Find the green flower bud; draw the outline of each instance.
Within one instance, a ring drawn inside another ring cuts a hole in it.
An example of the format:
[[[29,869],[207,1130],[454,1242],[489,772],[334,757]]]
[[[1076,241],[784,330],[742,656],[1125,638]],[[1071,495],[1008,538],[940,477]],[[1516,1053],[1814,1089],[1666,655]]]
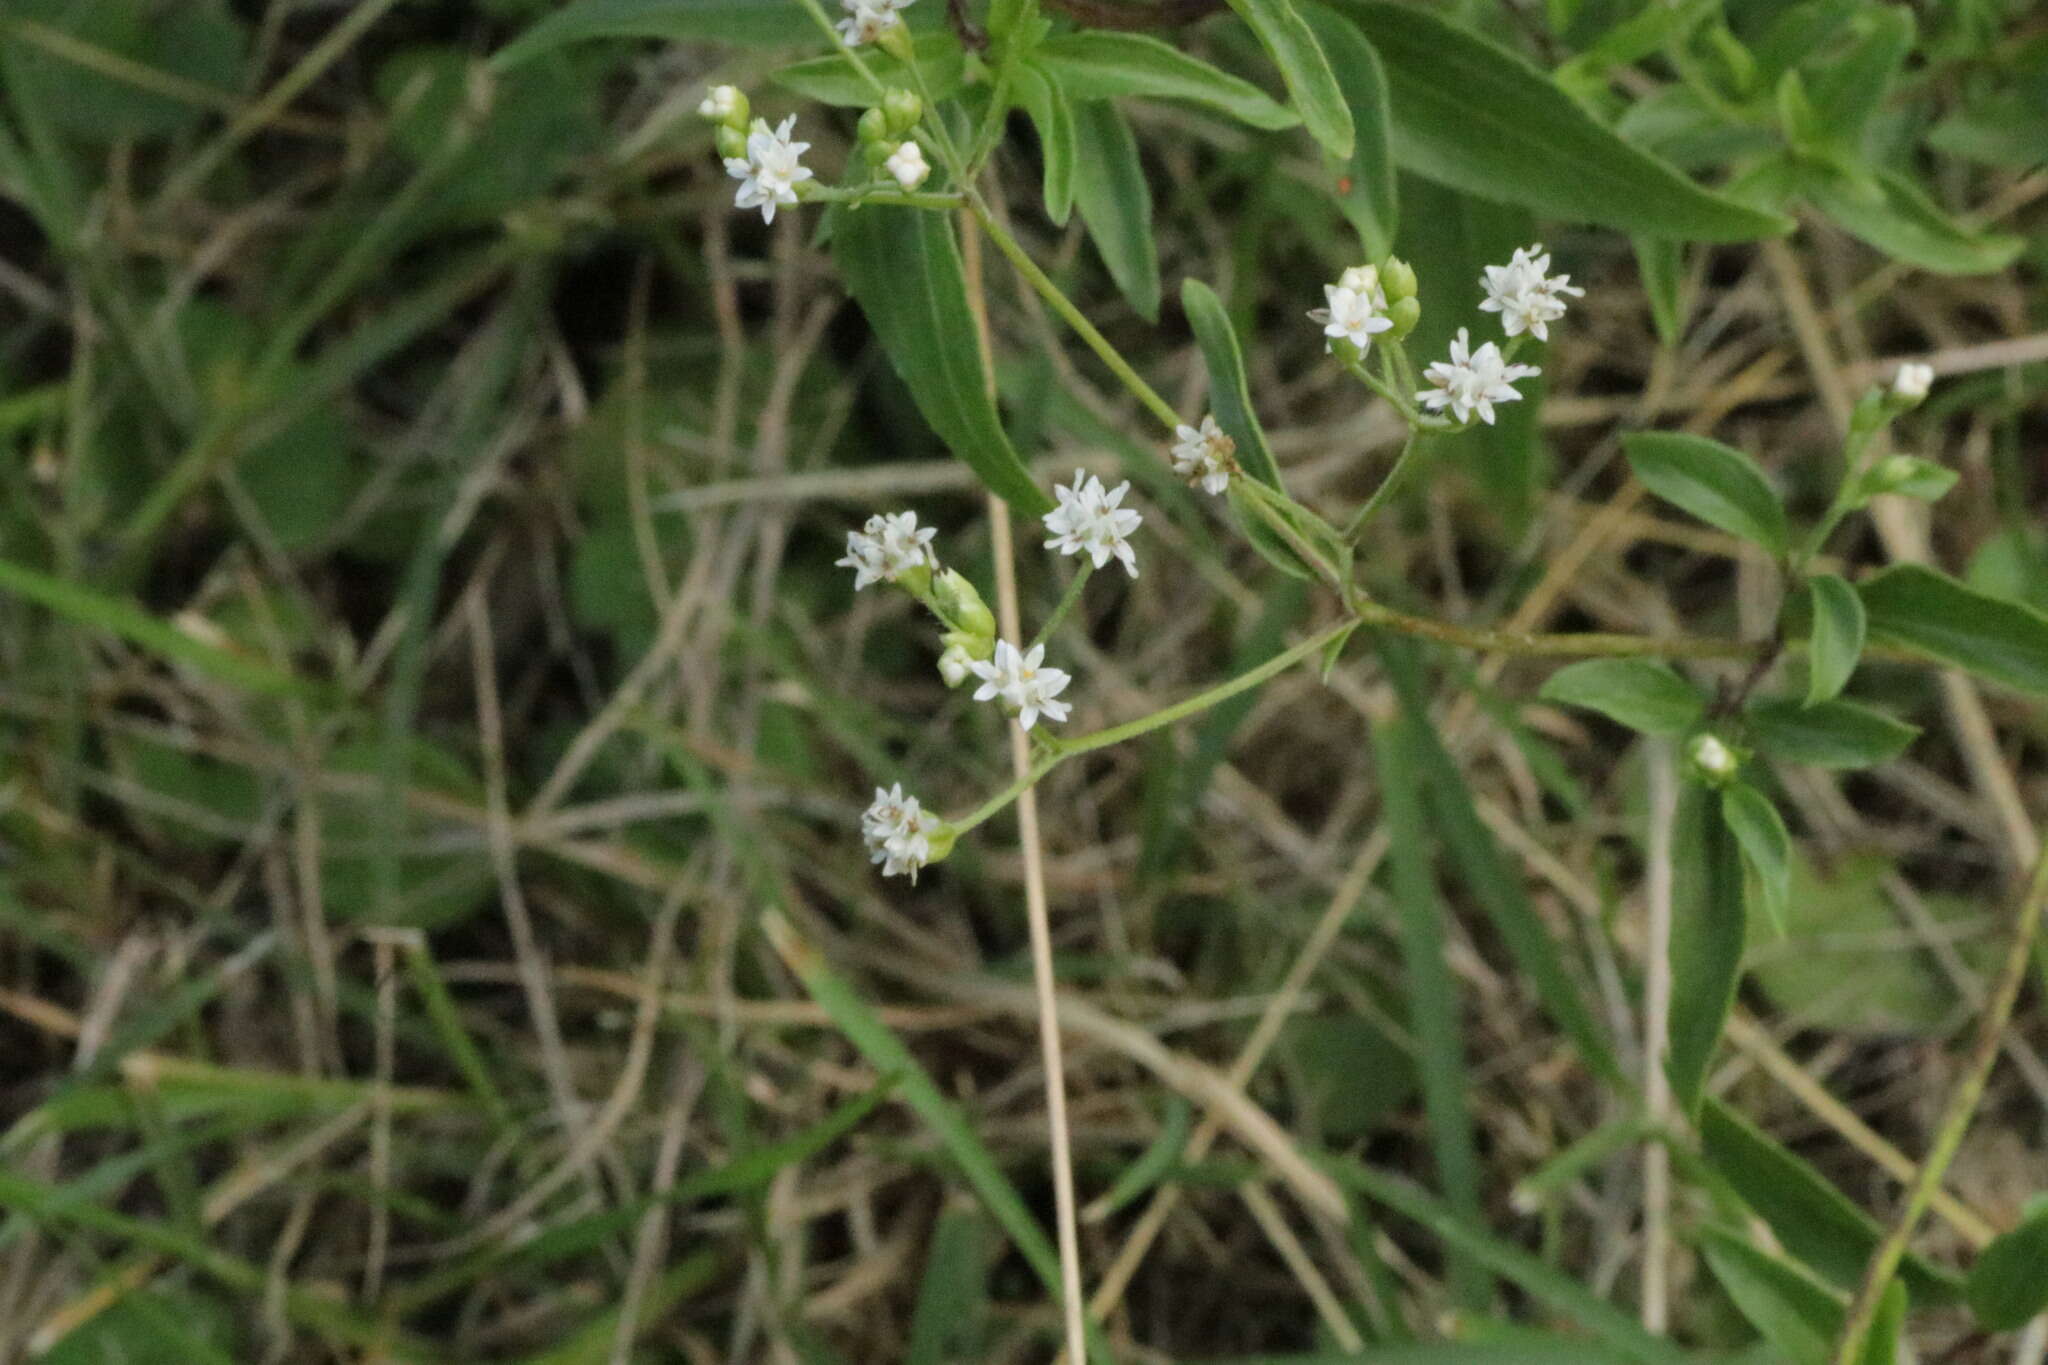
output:
[[[1380,269],[1380,281],[1390,304],[1415,297],[1418,290],[1418,280],[1413,267],[1399,257],[1391,257]]]
[[[710,90],[698,107],[699,114],[712,124],[745,131],[750,115],[750,106],[746,95],[735,86],[721,85]]]
[[[914,92],[900,88],[892,88],[885,93],[882,106],[891,133],[899,137],[907,133],[918,123],[923,111],[922,101]]]
[[[884,140],[872,140],[861,143],[860,150],[863,159],[870,167],[881,167],[894,152],[894,145]]]
[[[719,125],[715,137],[715,146],[720,156],[729,159],[745,159],[747,155],[747,135],[743,128],[736,128],[730,125]]]
[[[931,598],[933,609],[952,630],[974,641],[989,640],[991,648],[996,630],[995,618],[972,583],[957,570],[947,569],[931,583]],[[976,657],[986,657],[986,653],[978,653]]]
[[[889,55],[906,64],[915,61],[911,37],[907,27],[900,19],[884,29],[876,39],[876,45]]]
[[[860,116],[857,126],[857,135],[862,144],[890,143],[889,123],[884,110],[880,108],[870,108]]]
[[[1355,344],[1343,337],[1329,338],[1329,350],[1346,366],[1354,365],[1361,362],[1365,353]]]
[[[1393,340],[1403,339],[1412,331],[1419,321],[1421,311],[1418,300],[1411,294],[1392,303],[1387,314],[1393,325],[1388,337]]]

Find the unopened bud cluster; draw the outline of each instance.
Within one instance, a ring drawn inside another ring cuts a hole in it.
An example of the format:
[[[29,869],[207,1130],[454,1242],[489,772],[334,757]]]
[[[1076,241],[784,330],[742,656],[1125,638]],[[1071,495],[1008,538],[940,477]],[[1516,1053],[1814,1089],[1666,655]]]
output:
[[[906,192],[916,190],[929,176],[930,168],[919,143],[910,134],[923,114],[922,102],[916,94],[902,89],[890,89],[885,95],[882,104],[866,111],[857,124],[857,134],[861,155],[870,166],[878,168]]]

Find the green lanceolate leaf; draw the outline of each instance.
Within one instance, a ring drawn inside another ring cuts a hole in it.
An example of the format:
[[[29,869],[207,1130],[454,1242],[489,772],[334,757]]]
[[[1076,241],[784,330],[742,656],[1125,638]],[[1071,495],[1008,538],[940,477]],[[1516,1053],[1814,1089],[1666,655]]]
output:
[[[1281,488],[1280,476],[1251,402],[1246,369],[1235,333],[1223,303],[1213,289],[1193,277],[1183,281],[1181,301],[1210,373],[1210,408],[1218,424],[1235,443],[1237,459],[1246,471],[1275,489]]]
[[[2018,603],[1984,594],[1938,571],[1916,565],[1899,565],[1884,571],[1858,585],[1872,640],[1903,647],[2022,691],[2048,695],[2048,615]]]
[[[1787,1252],[1834,1285],[1844,1290],[1855,1287],[1881,1235],[1880,1227],[1805,1162],[1754,1127],[1724,1103],[1709,1098],[1700,1113],[1699,1128],[1704,1159],[1769,1226]],[[1902,1264],[1901,1275],[1916,1301],[1931,1306],[1956,1302],[1962,1290],[1961,1279],[1910,1254]]]
[[[1675,346],[1683,335],[1686,319],[1686,284],[1682,241],[1638,235],[1632,240],[1641,280],[1659,341],[1666,346]]]
[[[1541,699],[1594,710],[1623,725],[1646,734],[1679,735],[1695,727],[1704,716],[1704,700],[1695,688],[1665,664],[1641,659],[1586,660],[1563,668],[1549,678],[1539,693]]]
[[[787,65],[773,74],[775,82],[807,98],[840,107],[865,107],[879,103],[875,87],[846,54],[837,53]],[[950,31],[918,35],[912,47],[918,70],[932,99],[946,99],[958,93],[965,84],[964,51]],[[914,86],[914,79],[900,60],[878,50],[864,50],[860,58],[870,74],[884,86]]]
[[[1127,96],[1172,100],[1212,109],[1253,127],[1272,131],[1299,124],[1299,116],[1250,83],[1227,74],[1155,38],[1143,34],[1093,31],[1051,37],[1034,50],[1033,59],[1062,84],[1070,99],[1082,103]]]
[[[1055,224],[1065,225],[1075,198],[1075,178],[1078,155],[1075,122],[1071,105],[1059,84],[1028,60],[1016,66],[1013,77],[1018,100],[1032,120],[1040,140],[1043,194],[1047,215]]]
[[[1912,11],[1901,5],[1874,5],[1857,21],[1864,31],[1850,50],[1840,59],[1814,75],[1810,91],[1811,101],[1831,135],[1852,148],[1859,144],[1872,119],[1899,76],[1916,34]]]
[[[1806,1272],[1724,1230],[1710,1226],[1699,1230],[1700,1249],[1714,1276],[1747,1321],[1788,1365],[1824,1365],[1828,1346],[1840,1326],[1844,1310],[1840,1298]]]
[[[1521,55],[1422,8],[1373,0],[1334,0],[1333,9],[1355,21],[1385,63],[1391,97],[1394,154],[1405,168],[1473,194],[1521,204],[1543,215],[1653,236],[1715,241],[1746,240],[1789,232],[1791,221],[1702,188],[1668,163],[1626,142],[1598,121]]]
[[[1033,481],[1009,441],[984,386],[979,338],[969,311],[961,262],[947,217],[908,208],[869,206],[834,214],[833,250],[840,272],[929,425],[982,480],[1022,514],[1036,518],[1052,508],[1052,502]]]
[[[1810,579],[1808,585],[1812,610],[1807,701],[1810,706],[1833,699],[1844,689],[1860,659],[1867,633],[1867,620],[1862,601],[1850,584],[1837,575],[1821,574]]]
[[[567,45],[603,38],[632,38],[689,39],[768,47],[788,45],[794,35],[806,32],[807,20],[796,0],[580,0],[556,9],[491,57],[493,66],[507,69]]]
[[[1780,815],[1768,797],[1750,785],[1738,782],[1721,791],[1721,817],[1736,841],[1759,889],[1758,901],[1774,930],[1782,937],[1785,926],[1791,874],[1791,839]]]
[[[1398,224],[1397,182],[1391,143],[1392,122],[1386,76],[1376,53],[1355,25],[1320,5],[1310,5],[1304,12],[1330,63],[1344,97],[1354,116],[1354,146],[1348,159],[1331,158],[1338,170],[1337,203],[1360,237],[1366,259],[1379,260],[1392,253]]]
[[[1075,205],[1103,263],[1131,306],[1148,321],[1157,322],[1161,298],[1160,270],[1152,224],[1152,198],[1133,135],[1123,115],[1112,101],[1091,101],[1073,107],[1076,155],[1073,183]]]
[[[1920,734],[1919,728],[1867,706],[1839,699],[1805,705],[1789,697],[1757,701],[1746,712],[1756,746],[1763,754],[1782,761],[1834,769],[1858,769],[1888,762],[1902,754]]]
[[[1638,432],[1624,437],[1624,449],[1637,477],[1655,494],[1714,527],[1780,554],[1787,548],[1788,536],[1784,509],[1761,470],[1746,454],[1710,439],[1682,433]]]
[[[1328,60],[1294,0],[1228,0],[1232,9],[1248,24],[1278,68],[1294,106],[1311,136],[1337,158],[1348,158],[1353,151],[1354,130],[1351,112]]]
[[[1965,275],[1994,273],[2007,267],[2021,251],[2022,238],[2006,234],[1978,234],[1961,225],[1906,179],[1888,171],[1875,171],[1868,181],[1853,181],[1832,166],[1802,161],[1797,168],[1796,185],[1817,209],[1853,235],[1894,257],[1935,273]]]
[[[1708,1067],[1719,1042],[1737,983],[1747,934],[1741,865],[1735,841],[1719,814],[1713,792],[1688,784],[1682,796],[1676,817],[1675,870],[1683,901],[1674,908],[1671,948],[1672,999],[1666,1066],[1676,1100],[1687,1114],[1697,1114]]]
[[[2037,1199],[2029,1216],[2018,1227],[1996,1239],[1980,1253],[1966,1280],[1965,1293],[1973,1313],[1984,1327],[1997,1332],[2018,1329],[2041,1312],[2048,1311],[2048,1204]]]

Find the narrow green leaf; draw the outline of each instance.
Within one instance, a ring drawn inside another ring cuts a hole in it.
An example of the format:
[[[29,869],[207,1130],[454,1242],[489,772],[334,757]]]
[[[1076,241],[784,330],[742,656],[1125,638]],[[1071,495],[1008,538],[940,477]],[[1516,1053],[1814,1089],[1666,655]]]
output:
[[[1747,931],[1741,871],[1736,845],[1707,790],[1688,783],[1677,811],[1674,862],[1682,903],[1674,908],[1671,948],[1672,998],[1666,1066],[1676,1100],[1687,1114],[1698,1113],[1706,1074],[1721,1035],[1739,978]]]
[[[1323,49],[1354,118],[1354,147],[1348,159],[1329,158],[1337,169],[1336,201],[1360,238],[1364,257],[1377,262],[1393,252],[1399,218],[1396,171],[1391,142],[1392,119],[1385,72],[1371,45],[1354,24],[1321,5],[1311,4],[1303,12]]]
[[[1152,36],[1134,33],[1091,31],[1050,37],[1034,50],[1034,60],[1060,81],[1071,100],[1085,103],[1126,96],[1173,100],[1216,110],[1252,127],[1273,131],[1300,123],[1299,116],[1250,83],[1224,73]]]
[[[1153,208],[1150,187],[1141,165],[1138,148],[1127,121],[1112,101],[1094,101],[1074,105],[1075,165],[1073,184],[1075,205],[1105,267],[1135,311],[1149,322],[1157,322],[1161,299],[1160,270],[1152,224]]]
[[[1051,1296],[1057,1299],[1062,1289],[1059,1256],[1032,1212],[970,1123],[947,1098],[893,1030],[816,951],[796,936],[778,911],[762,915],[762,924],[778,953],[845,1037],[877,1071],[896,1078],[900,1094],[940,1144]],[[1089,1354],[1103,1365],[1114,1359],[1098,1328],[1089,1324]]]
[[[1904,178],[1892,172],[1877,170],[1867,184],[1850,181],[1843,173],[1825,165],[1803,161],[1798,166],[1796,186],[1817,209],[1853,235],[1893,257],[1936,273],[1963,275],[1992,274],[2009,266],[2023,247],[2023,238],[2004,234],[1977,234],[1964,227]]]
[[[946,1209],[938,1218],[930,1243],[902,1365],[946,1365],[953,1361],[983,1358],[981,1339],[987,1300],[987,1258],[983,1217],[971,1207]]]
[[[1210,408],[1218,423],[1236,444],[1236,457],[1246,471],[1275,489],[1282,488],[1278,469],[1268,447],[1251,401],[1246,369],[1235,333],[1222,301],[1206,283],[1191,277],[1184,280],[1181,295],[1182,305],[1203,355],[1210,374]]]
[[[840,107],[867,107],[878,103],[874,87],[862,76],[850,57],[840,52],[786,65],[773,73],[772,80],[806,98]],[[919,72],[933,99],[946,99],[958,93],[965,85],[965,56],[959,41],[949,30],[917,35],[912,50]],[[902,61],[871,47],[862,51],[861,60],[882,85],[914,87],[915,81]]]
[[[1586,1000],[1566,971],[1549,930],[1529,899],[1522,876],[1502,853],[1491,831],[1480,817],[1462,771],[1426,721],[1411,728],[1425,794],[1446,847],[1452,871],[1481,906],[1521,970],[1527,973],[1549,1016],[1576,1045],[1588,1066],[1616,1087],[1631,1088]],[[1429,715],[1417,645],[1410,641],[1384,632],[1379,639],[1380,653],[1407,714],[1415,719]]]
[[[577,0],[554,10],[492,56],[491,63],[502,71],[570,44],[604,38],[633,38],[687,39],[766,47],[785,46],[809,25],[803,11],[794,0]]]
[[[255,658],[230,651],[198,639],[131,602],[0,559],[0,591],[34,603],[80,625],[106,631],[171,662],[186,665],[236,687],[258,694],[318,697],[322,689]]]
[[[1967,1278],[1965,1292],[1971,1308],[1981,1325],[1992,1331],[2016,1330],[2048,1309],[2048,1205],[2037,1205],[2032,1214],[2014,1229],[1997,1238],[1980,1253]]]
[[[1696,727],[1704,716],[1705,701],[1696,689],[1665,664],[1645,659],[1595,659],[1569,665],[1550,676],[1539,692],[1540,699],[1592,709],[1631,729],[1654,735],[1679,735]]]
[[[1880,1227],[1805,1162],[1761,1132],[1721,1101],[1708,1099],[1700,1115],[1699,1127],[1703,1158],[1770,1227],[1787,1252],[1840,1289],[1854,1289],[1881,1235]],[[1927,1306],[1955,1303],[1962,1293],[1962,1279],[1909,1254],[1901,1272],[1915,1300]]]
[[[1632,240],[1642,284],[1659,340],[1664,346],[1676,346],[1682,337],[1686,321],[1685,277],[1682,241],[1675,239],[1637,235]]]
[[[1831,136],[1852,149],[1860,145],[1874,116],[1897,80],[1914,42],[1916,27],[1912,11],[1901,5],[1871,5],[1856,21],[1862,33],[1844,56],[1815,73],[1810,88],[1811,101]]]
[[[1624,437],[1623,445],[1635,474],[1654,493],[1714,527],[1780,554],[1788,547],[1788,534],[1783,506],[1761,470],[1746,454],[1709,438],[1673,432],[1637,432]]]
[[[1229,0],[1230,7],[1248,24],[1278,68],[1293,105],[1311,136],[1337,158],[1348,159],[1353,152],[1354,130],[1352,116],[1342,90],[1314,34],[1292,0]]]
[[[1036,518],[1052,508],[1052,501],[1036,484],[1010,444],[983,381],[979,338],[967,305],[966,289],[956,242],[946,216],[908,208],[871,206],[834,213],[833,251],[839,270],[929,425],[982,480],[1023,515]]]
[[[1038,131],[1042,164],[1042,193],[1048,217],[1057,225],[1065,225],[1074,203],[1077,153],[1075,120],[1071,106],[1059,83],[1028,59],[1015,67],[1012,76],[1015,93]]]
[[[1789,762],[1835,769],[1857,769],[1887,762],[1899,756],[1921,734],[1919,728],[1864,705],[1839,699],[1805,705],[1789,697],[1756,701],[1745,711],[1758,749],[1770,757]]]
[[[1750,785],[1738,782],[1721,791],[1722,819],[1735,838],[1759,888],[1759,900],[1769,922],[1781,938],[1785,931],[1791,868],[1791,839],[1780,815],[1768,797]]]
[[[1712,241],[1747,240],[1789,232],[1791,221],[1702,188],[1666,162],[1635,147],[1601,124],[1521,55],[1425,9],[1377,0],[1333,0],[1333,7],[1356,22],[1385,63],[1394,118],[1393,151],[1403,167],[1470,193],[1524,205],[1542,215],[1648,235]]]
[[[1372,735],[1375,763],[1390,840],[1391,888],[1399,918],[1410,1030],[1414,1033],[1438,1177],[1449,1206],[1470,1223],[1482,1222],[1478,1162],[1468,1112],[1469,1084],[1459,1017],[1458,988],[1447,963],[1444,925],[1448,912],[1435,881],[1433,843],[1427,831],[1419,793],[1421,774],[1412,733],[1416,720],[1405,714],[1398,720],[1376,726]],[[1455,1299],[1473,1311],[1484,1311],[1492,1300],[1492,1282],[1483,1267],[1460,1254],[1451,1260],[1450,1275]]]
[[[1114,1212],[1151,1189],[1179,1162],[1192,1127],[1192,1110],[1185,1100],[1176,1095],[1168,1098],[1165,1121],[1156,1137],[1136,1159],[1120,1173],[1111,1188],[1100,1198],[1099,1205],[1106,1212]]]
[[[2018,603],[1986,595],[1938,571],[1918,565],[1895,565],[1858,585],[1872,640],[1907,648],[2022,691],[2048,695],[2048,615]]]
[[[1900,454],[1886,457],[1866,477],[1864,485],[1873,496],[1890,494],[1931,502],[1937,501],[1948,493],[1959,480],[1958,472],[1944,465],[1921,457]]]
[[[1721,1229],[1709,1226],[1699,1230],[1700,1249],[1715,1277],[1746,1319],[1789,1365],[1826,1365],[1829,1344],[1840,1328],[1845,1306],[1834,1294],[1801,1269]]]
[[[1866,641],[1867,619],[1862,600],[1848,582],[1835,574],[1814,575],[1808,583],[1813,618],[1810,635],[1808,706],[1838,697],[1857,667]]]

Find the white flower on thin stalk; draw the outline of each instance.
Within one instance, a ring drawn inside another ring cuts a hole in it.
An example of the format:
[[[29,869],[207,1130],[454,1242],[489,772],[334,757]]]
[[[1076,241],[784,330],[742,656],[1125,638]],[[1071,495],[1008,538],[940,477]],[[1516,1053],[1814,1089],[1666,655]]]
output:
[[[1050,537],[1044,545],[1064,555],[1089,554],[1096,568],[1102,568],[1113,556],[1122,562],[1131,578],[1138,575],[1135,552],[1127,539],[1141,523],[1141,514],[1119,505],[1130,486],[1128,480],[1107,491],[1100,478],[1077,471],[1071,487],[1055,486],[1057,507],[1042,518]]]
[[[916,567],[936,567],[936,557],[928,547],[936,533],[934,528],[919,528],[914,511],[870,517],[862,530],[847,533],[847,554],[834,563],[855,570],[855,591],[879,581],[894,581],[906,570]]]
[[[1449,360],[1431,363],[1424,371],[1424,378],[1436,387],[1418,392],[1415,399],[1436,414],[1448,408],[1459,423],[1469,422],[1474,414],[1490,426],[1495,420],[1494,404],[1518,400],[1522,396],[1511,386],[1515,380],[1540,374],[1539,367],[1506,363],[1498,347],[1490,341],[1471,351],[1467,329],[1460,328],[1450,347]]]
[[[908,874],[914,882],[918,870],[931,860],[931,836],[939,822],[922,808],[915,797],[905,795],[899,782],[887,790],[877,787],[873,801],[862,816],[862,833],[872,861],[881,864],[884,876]]]
[[[797,184],[812,178],[813,171],[801,165],[800,158],[811,144],[791,141],[796,116],[789,115],[774,129],[761,119],[754,119],[747,140],[747,157],[725,159],[727,173],[742,182],[736,193],[736,208],[760,208],[765,223],[772,223],[778,205],[798,203]]]
[[[1898,368],[1892,384],[1892,393],[1895,398],[1909,404],[1917,404],[1927,397],[1934,375],[1931,365],[1915,362],[1903,362]]]
[[[900,13],[912,0],[841,0],[845,15],[835,26],[848,46],[859,46],[877,41],[884,33],[902,21]]]
[[[1027,651],[1020,651],[1007,640],[997,640],[991,660],[970,662],[969,668],[983,682],[972,698],[977,701],[996,699],[1014,711],[1020,726],[1028,732],[1041,715],[1052,722],[1065,722],[1070,712],[1070,703],[1054,700],[1072,681],[1068,672],[1043,664],[1045,645],[1035,644]]]
[[[929,176],[930,168],[919,144],[915,140],[905,139],[884,162],[884,170],[907,192],[916,190]]]
[[[1337,283],[1324,286],[1327,307],[1309,310],[1308,316],[1323,326],[1327,350],[1333,349],[1336,340],[1345,340],[1362,353],[1369,348],[1374,335],[1391,330],[1394,324],[1388,314],[1388,302],[1376,269],[1370,266],[1347,268]]]
[[[1170,450],[1172,466],[1176,474],[1214,496],[1226,492],[1234,467],[1234,440],[1217,425],[1212,415],[1204,415],[1199,427],[1180,425],[1175,429],[1176,441]]]
[[[1565,296],[1582,297],[1585,290],[1569,285],[1569,275],[1549,276],[1551,258],[1540,243],[1516,249],[1507,265],[1485,266],[1482,284],[1488,297],[1480,304],[1481,310],[1501,314],[1504,332],[1511,337],[1527,332],[1547,342],[1547,324],[1562,318],[1567,310]]]

